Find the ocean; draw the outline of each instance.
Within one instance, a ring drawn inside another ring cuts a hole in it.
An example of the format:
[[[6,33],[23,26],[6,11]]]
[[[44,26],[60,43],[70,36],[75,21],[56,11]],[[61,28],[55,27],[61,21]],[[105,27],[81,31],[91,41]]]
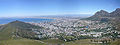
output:
[[[10,22],[18,20],[19,21],[28,22],[32,22],[36,23],[45,22],[45,21],[50,22],[54,20],[55,19],[47,19],[35,18],[0,18],[0,24],[6,24]]]

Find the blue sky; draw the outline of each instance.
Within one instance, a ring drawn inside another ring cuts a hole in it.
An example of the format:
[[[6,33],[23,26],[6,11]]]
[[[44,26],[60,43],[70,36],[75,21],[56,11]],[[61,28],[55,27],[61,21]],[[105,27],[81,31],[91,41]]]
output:
[[[120,0],[0,0],[0,17],[5,17],[20,16],[36,16],[51,15],[55,15],[70,14],[93,14],[97,11],[102,10],[100,9],[105,10],[109,12],[110,12],[116,9],[116,8],[120,8]]]

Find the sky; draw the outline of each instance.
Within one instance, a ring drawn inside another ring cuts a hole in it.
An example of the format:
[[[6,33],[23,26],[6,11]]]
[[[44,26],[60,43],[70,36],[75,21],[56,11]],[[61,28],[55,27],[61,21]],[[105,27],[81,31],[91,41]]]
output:
[[[72,14],[91,14],[89,15],[93,14],[92,15],[96,12],[100,10],[105,10],[109,12],[113,11],[117,8],[120,8],[120,0],[0,0],[0,17],[10,17],[14,16],[12,17],[17,16],[37,16],[52,15],[57,15]]]

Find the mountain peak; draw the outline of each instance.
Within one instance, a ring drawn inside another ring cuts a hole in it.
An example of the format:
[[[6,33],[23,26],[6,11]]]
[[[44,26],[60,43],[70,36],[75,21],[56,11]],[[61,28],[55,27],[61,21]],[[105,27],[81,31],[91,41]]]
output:
[[[110,13],[112,17],[120,17],[120,8],[117,8],[116,10]]]
[[[110,18],[113,19],[113,18],[119,18],[120,17],[120,8],[117,8],[116,10],[110,13],[108,13],[107,11],[101,10],[97,12],[92,16],[87,19],[90,19],[90,20],[103,20],[104,19],[104,20],[109,20]],[[111,17],[112,17],[112,18]]]
[[[25,28],[29,28],[27,29],[32,28],[37,28],[35,29],[39,28],[43,28],[35,25],[34,25],[27,23],[20,21],[16,20],[16,21],[11,22],[7,25],[10,25],[17,28],[23,28],[21,29]]]
[[[116,11],[120,11],[120,8],[117,8]]]
[[[101,10],[97,12],[101,13],[108,13],[108,12],[104,10]]]
[[[24,22],[16,20],[17,21],[10,22],[13,23],[20,23],[20,22],[24,23]]]
[[[114,11],[110,13],[120,13],[120,8],[118,8]]]
[[[106,11],[102,10],[101,10],[97,12],[96,12],[94,16],[105,16],[110,14]]]
[[[99,11],[102,12],[106,12],[108,11],[102,10]]]

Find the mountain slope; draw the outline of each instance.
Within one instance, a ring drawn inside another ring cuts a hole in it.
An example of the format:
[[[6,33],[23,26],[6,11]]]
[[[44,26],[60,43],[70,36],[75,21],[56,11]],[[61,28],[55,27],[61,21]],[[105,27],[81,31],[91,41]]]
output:
[[[34,40],[26,38],[27,37],[32,38],[29,36],[33,36],[34,35],[31,30],[31,29],[35,29],[33,28],[38,29],[40,28],[41,30],[42,27],[37,26],[29,24],[30,23],[27,23],[19,21],[14,21],[5,25],[0,26],[0,45],[46,45],[44,43]],[[19,36],[18,34],[19,32]],[[26,35],[26,33],[27,33],[27,34]],[[23,35],[24,35],[24,36],[23,37]]]
[[[106,19],[103,17],[106,17],[110,15],[107,11],[101,10],[97,12],[92,16],[86,19],[91,20],[97,20]]]
[[[27,39],[21,38],[23,39],[16,39],[8,40],[0,41],[0,45],[46,45],[46,44],[35,40]]]
[[[1,29],[0,34],[0,40],[6,40],[11,39],[11,38],[13,34],[12,32],[15,32],[16,28],[13,28],[13,27],[9,25],[6,25]]]
[[[120,18],[120,8],[117,8],[116,10],[110,13],[109,13],[106,11],[102,10],[97,12],[92,16],[88,18],[87,19],[87,20],[100,21],[108,21],[118,18]]]
[[[28,28],[30,28],[28,29],[33,28],[41,28],[39,26],[31,25],[31,24],[19,21],[15,20],[17,21],[14,21],[10,23],[8,23],[14,27],[19,28],[25,28],[23,29]]]
[[[97,12],[92,16],[88,18],[86,18],[86,20],[99,21],[105,22],[109,22],[113,24],[113,25],[117,27],[117,31],[118,29],[120,32],[120,8],[117,8],[116,10],[110,13],[109,13],[106,11],[102,10]]]
[[[11,39],[13,37],[11,36],[19,37],[17,36],[22,37],[29,38],[27,37],[32,38],[33,38],[35,34],[35,33],[32,32],[32,29],[42,29],[44,27],[34,26],[36,25],[31,25],[31,24],[19,21],[14,21],[12,22],[7,24],[1,27],[0,32],[0,40],[4,40]]]
[[[110,13],[110,17],[120,17],[120,8],[117,8],[116,10]]]

